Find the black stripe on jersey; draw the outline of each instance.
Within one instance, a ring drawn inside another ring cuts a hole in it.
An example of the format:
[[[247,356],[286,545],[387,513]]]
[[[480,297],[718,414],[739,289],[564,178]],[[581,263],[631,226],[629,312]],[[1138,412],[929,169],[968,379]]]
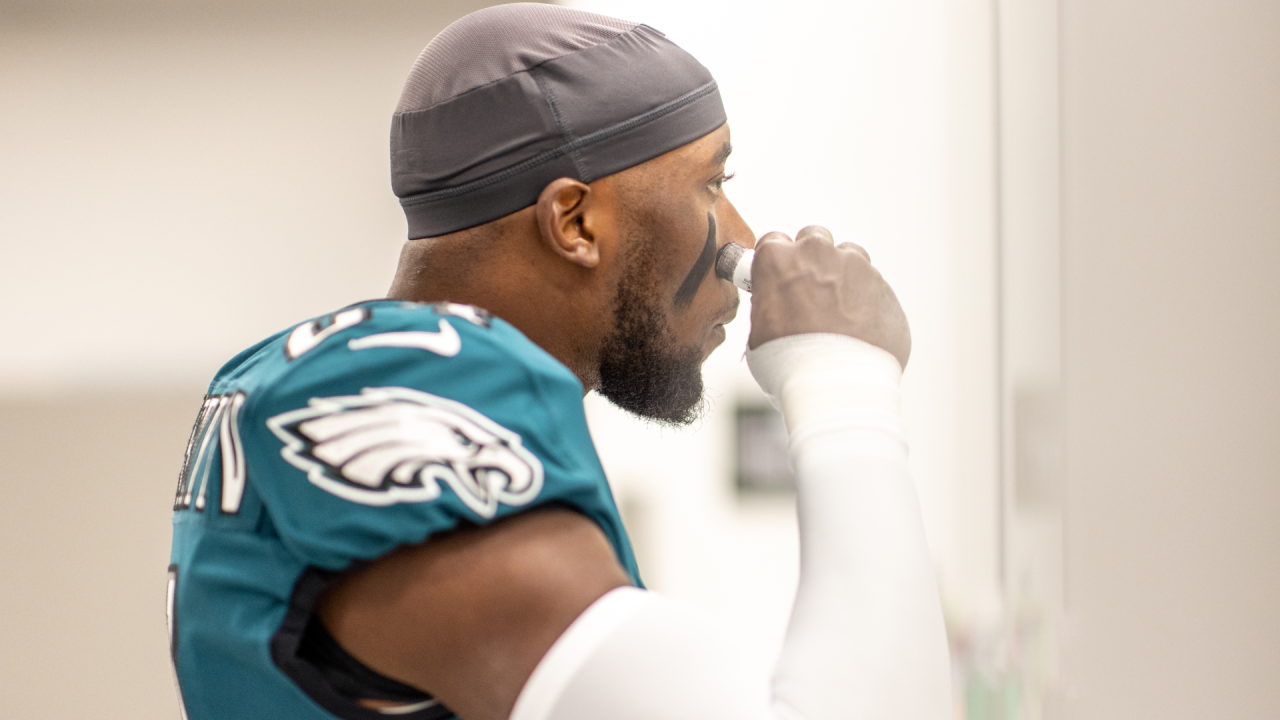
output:
[[[390,715],[356,704],[357,699],[382,699],[410,703],[430,701],[431,696],[407,685],[379,674],[346,652],[314,617],[313,608],[321,593],[339,574],[313,567],[306,570],[295,584],[288,611],[270,644],[273,661],[298,687],[325,710],[341,720],[386,720]],[[443,705],[436,704],[411,712],[393,715],[404,720],[453,720],[457,717]]]

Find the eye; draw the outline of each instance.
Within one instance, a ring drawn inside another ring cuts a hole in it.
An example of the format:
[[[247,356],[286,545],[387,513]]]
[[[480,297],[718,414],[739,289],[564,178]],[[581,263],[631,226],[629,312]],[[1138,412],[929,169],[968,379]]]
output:
[[[719,195],[724,184],[735,177],[736,173],[729,173],[720,176],[711,181],[708,185],[708,187],[714,195]]]

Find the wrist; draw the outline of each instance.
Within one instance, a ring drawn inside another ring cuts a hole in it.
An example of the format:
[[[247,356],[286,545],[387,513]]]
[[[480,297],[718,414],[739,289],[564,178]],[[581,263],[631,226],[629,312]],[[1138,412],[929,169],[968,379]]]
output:
[[[898,361],[887,351],[850,336],[825,333],[812,333],[785,337],[767,342],[747,353],[748,365],[762,388],[783,415],[788,429],[793,454],[816,439],[833,435],[839,438],[839,450],[869,456],[906,457],[906,438],[902,425],[899,387],[902,371]]]

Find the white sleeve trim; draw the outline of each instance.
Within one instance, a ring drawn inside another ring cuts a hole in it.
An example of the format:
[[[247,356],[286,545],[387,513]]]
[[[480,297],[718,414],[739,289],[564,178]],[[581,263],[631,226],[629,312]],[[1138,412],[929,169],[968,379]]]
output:
[[[685,603],[634,588],[623,588],[604,595],[584,613],[585,622],[575,622],[536,668],[519,697],[509,720],[780,720],[769,708],[768,689],[763,677],[753,682],[749,670],[744,672],[739,644],[714,618]]]
[[[517,698],[510,720],[545,720],[569,683],[599,646],[651,600],[649,593],[639,588],[624,586],[612,590],[599,598],[583,612],[555,642],[536,667]]]

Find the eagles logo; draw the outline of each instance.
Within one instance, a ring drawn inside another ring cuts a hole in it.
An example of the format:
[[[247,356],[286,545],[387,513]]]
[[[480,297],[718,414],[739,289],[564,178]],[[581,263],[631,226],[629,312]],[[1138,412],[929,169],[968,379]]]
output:
[[[305,472],[312,483],[344,499],[368,505],[383,506],[404,502],[425,502],[440,497],[442,482],[479,517],[494,518],[500,504],[519,506],[531,502],[543,488],[543,464],[522,445],[520,436],[461,403],[405,387],[365,388],[360,395],[312,398],[306,407],[269,418],[266,425],[285,445],[281,452],[284,459]]]

